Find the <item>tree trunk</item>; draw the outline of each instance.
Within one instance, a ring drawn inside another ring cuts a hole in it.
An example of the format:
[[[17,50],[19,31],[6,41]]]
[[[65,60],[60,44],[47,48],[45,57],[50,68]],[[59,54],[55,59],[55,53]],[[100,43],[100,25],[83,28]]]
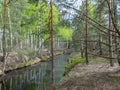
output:
[[[2,42],[3,46],[2,44],[3,48],[3,59],[1,60],[5,63],[4,64],[6,63],[5,57],[6,59],[6,0],[4,0],[4,12],[3,19],[4,17],[3,25],[4,23],[3,30],[3,35],[2,40],[3,38]],[[4,72],[4,69],[3,70]]]
[[[53,11],[52,0],[50,0],[50,27],[51,41],[51,54],[52,58],[51,56],[52,60],[51,59],[52,66],[51,64],[52,68],[51,66],[52,72],[52,79],[51,77],[52,81],[52,85],[51,83],[52,87],[51,85],[51,90],[55,90],[54,81],[54,42],[53,29]]]
[[[99,54],[102,55],[103,54],[102,49],[102,42],[101,44],[102,40],[102,37],[100,31],[99,33]]]
[[[98,34],[99,38],[99,54],[102,55],[103,54],[102,49],[102,42],[101,44],[102,40],[101,32],[99,30]],[[101,13],[100,11],[99,18],[100,24],[101,22]]]
[[[113,52],[112,47],[112,32],[109,30],[108,34],[109,32],[109,54],[110,62],[110,66],[113,66],[113,62],[112,57],[113,57],[113,53],[112,50]],[[111,18],[110,16],[110,12],[109,15],[109,29],[113,28],[112,27]],[[109,1],[110,3],[110,10],[111,8],[111,0]]]
[[[86,0],[86,35],[85,42],[86,46],[85,51],[86,63],[87,65],[89,63],[88,58],[88,17],[87,19],[88,13],[88,0]]]
[[[81,56],[83,59],[84,55],[84,46],[82,41],[81,43]]]
[[[0,41],[0,49],[2,52],[3,47],[2,46],[2,38]],[[2,29],[3,22],[4,24],[3,19],[3,15],[1,13],[1,18],[2,22],[1,27]]]
[[[117,58],[119,66],[120,66],[120,49],[118,52]]]
[[[106,0],[108,7],[109,11],[109,15],[111,19],[111,21],[113,25],[114,28],[120,37],[120,32],[115,23],[115,22],[112,11],[111,10],[111,5],[110,1],[112,0],[108,1],[110,0]]]
[[[119,34],[115,33],[114,41],[115,45],[115,52],[117,55],[117,60],[120,67],[120,51],[118,49],[118,37],[115,37]],[[113,14],[115,25],[116,23],[116,28],[118,26],[117,23],[118,25],[117,18],[117,2],[116,2],[113,0],[112,0],[113,2],[113,12],[114,16]],[[114,30],[115,30],[115,29],[114,28]]]
[[[10,10],[10,6],[8,9],[8,14],[9,22],[10,32],[9,30],[10,38],[10,51],[11,51],[13,46],[12,33],[12,28],[11,19]]]

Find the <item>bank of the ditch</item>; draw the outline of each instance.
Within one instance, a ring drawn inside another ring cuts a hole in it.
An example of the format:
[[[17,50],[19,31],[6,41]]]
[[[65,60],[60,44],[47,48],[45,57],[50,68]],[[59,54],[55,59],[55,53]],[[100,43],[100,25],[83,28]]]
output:
[[[90,61],[89,65],[87,65],[84,63],[80,63],[76,65],[66,74],[61,82],[62,83],[58,86],[57,90],[120,90],[120,67],[116,62],[112,68],[109,64],[109,60],[107,60],[102,58],[96,57],[98,58],[91,58]]]
[[[36,64],[29,67],[23,68],[18,70],[14,70],[8,73],[4,76],[3,75],[0,79],[1,84],[0,82],[0,87],[4,87],[8,90],[10,89],[11,90],[15,90],[13,89],[18,90],[52,90],[50,89],[51,83],[51,61],[49,60],[45,62],[41,62]],[[58,55],[54,57],[54,74],[55,86],[59,85],[59,83],[62,77],[63,77],[63,72],[64,74],[65,67],[68,62],[67,61],[69,57],[69,54],[61,54],[63,55]]]
[[[62,76],[64,76],[72,70],[72,68],[74,68],[77,64],[81,63],[85,63],[85,58],[78,57],[70,59],[68,63],[65,68],[64,75]]]
[[[4,63],[2,62],[0,62],[0,76],[9,72],[15,70],[27,67],[33,65],[34,65],[41,62],[45,62],[45,61],[49,60],[50,56],[51,57],[50,53],[46,52],[45,53],[45,54],[41,56],[35,57],[32,59],[30,59],[29,58],[29,56],[25,56],[23,57],[27,60],[21,60],[20,60],[19,56],[16,52],[12,53],[14,52],[10,53],[8,57],[7,57],[5,69],[5,71],[3,74],[3,69],[4,65],[3,67]],[[59,55],[63,54],[63,51],[59,51],[55,53],[55,57],[57,55]],[[28,59],[30,60],[28,60],[26,59]]]

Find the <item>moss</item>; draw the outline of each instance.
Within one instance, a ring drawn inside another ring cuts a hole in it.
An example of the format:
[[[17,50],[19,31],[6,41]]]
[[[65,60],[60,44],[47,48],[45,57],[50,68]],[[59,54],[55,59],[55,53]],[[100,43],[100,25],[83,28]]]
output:
[[[5,71],[14,70],[20,68],[26,67],[27,66],[32,65],[39,62],[39,60],[30,60],[30,61],[18,64],[14,66],[9,66],[7,70]]]
[[[21,68],[25,66],[25,63],[22,63],[18,64],[16,68]]]
[[[49,59],[51,57],[49,56],[43,56],[42,59],[43,60],[45,61]]]
[[[70,61],[67,65],[66,64],[64,75],[68,73],[73,67],[79,63],[84,63],[85,62],[85,58],[75,58],[71,60]]]
[[[41,60],[30,60],[27,62],[22,63],[15,65],[17,66],[11,67],[10,66],[9,70],[13,70],[19,68],[23,68],[23,67],[32,65],[37,63]]]
[[[1,71],[0,69],[0,76],[3,72],[2,69]]]
[[[30,60],[27,62],[21,63],[14,65],[8,66],[5,71],[9,71],[17,69],[24,68],[24,67],[32,65],[37,63],[41,61],[42,60],[38,59],[36,60]],[[2,76],[3,72],[0,68],[0,76],[1,74]]]

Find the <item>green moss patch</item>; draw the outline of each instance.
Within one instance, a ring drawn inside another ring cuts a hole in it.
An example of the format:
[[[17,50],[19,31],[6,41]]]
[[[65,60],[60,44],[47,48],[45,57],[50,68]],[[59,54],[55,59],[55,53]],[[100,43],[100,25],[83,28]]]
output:
[[[70,62],[66,65],[64,75],[66,75],[73,67],[79,63],[84,63],[85,62],[85,58],[72,58],[74,59],[70,60]]]
[[[17,64],[19,65],[15,68],[22,68],[23,67],[32,65],[37,63],[41,61],[39,60],[31,60],[25,63],[23,63]]]
[[[25,67],[36,64],[37,63],[41,61],[39,60],[29,60],[28,62],[20,63],[13,66],[9,66],[6,70],[7,71],[9,71],[21,68]]]
[[[49,56],[42,56],[41,59],[42,61],[46,61],[51,57]]]

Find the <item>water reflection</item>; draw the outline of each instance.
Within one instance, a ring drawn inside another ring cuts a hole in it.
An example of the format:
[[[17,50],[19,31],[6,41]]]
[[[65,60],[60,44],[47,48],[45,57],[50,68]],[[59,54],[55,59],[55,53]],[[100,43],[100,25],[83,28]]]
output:
[[[17,74],[12,76],[9,78],[2,81],[1,80],[0,86],[0,90],[50,90],[50,80],[51,82],[50,78],[51,80],[50,74],[51,76],[51,69],[50,71],[51,65],[51,63],[49,62],[45,62],[41,63],[41,64],[31,68],[27,70],[23,70],[21,74],[21,72],[17,72]],[[60,55],[62,56],[56,56],[55,59],[55,83],[58,84],[63,74],[65,67],[66,63],[67,65],[67,60],[68,56],[64,55]],[[13,73],[14,75],[14,72]]]

